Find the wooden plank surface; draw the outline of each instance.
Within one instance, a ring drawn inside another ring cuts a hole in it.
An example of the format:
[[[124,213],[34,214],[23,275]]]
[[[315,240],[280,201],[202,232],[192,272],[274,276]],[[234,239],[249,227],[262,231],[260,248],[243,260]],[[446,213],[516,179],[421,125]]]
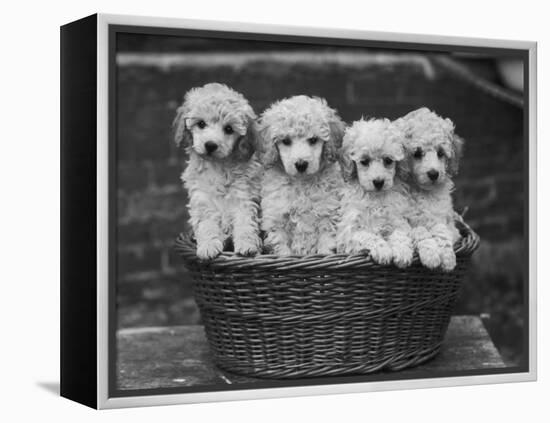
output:
[[[117,336],[119,353],[117,367],[119,389],[136,389],[159,388],[205,385],[249,383],[259,380],[224,372],[217,368],[211,360],[203,328],[199,325],[130,329],[119,330]],[[432,360],[414,368],[404,370],[399,373],[405,376],[412,376],[416,373],[431,371],[435,372],[501,368],[506,366],[491,340],[480,318],[476,316],[453,316],[441,352]]]

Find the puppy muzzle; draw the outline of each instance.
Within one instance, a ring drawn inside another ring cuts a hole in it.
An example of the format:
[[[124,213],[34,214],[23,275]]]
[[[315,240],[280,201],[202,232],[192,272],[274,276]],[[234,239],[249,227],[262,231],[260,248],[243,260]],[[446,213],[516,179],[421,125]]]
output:
[[[212,141],[207,141],[204,145],[206,152],[209,155],[216,151],[218,148],[218,144]]]
[[[308,162],[304,160],[297,160],[299,161],[295,162],[295,166],[296,170],[300,173],[304,173],[307,170],[308,166]]]
[[[439,176],[439,172],[436,170],[432,169],[427,172],[427,175],[430,180],[430,181],[435,182],[438,180]]]
[[[372,183],[376,190],[380,191],[383,187],[385,182],[383,179],[374,179]]]

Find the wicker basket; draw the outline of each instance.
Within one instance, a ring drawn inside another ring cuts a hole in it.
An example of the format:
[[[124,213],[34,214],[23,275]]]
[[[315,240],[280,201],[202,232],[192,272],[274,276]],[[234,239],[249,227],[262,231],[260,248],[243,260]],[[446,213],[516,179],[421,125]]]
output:
[[[291,257],[263,255],[248,259],[227,251],[211,262],[200,262],[196,257],[195,243],[182,233],[175,244],[193,277],[196,300],[200,309],[212,355],[217,365],[228,371],[256,377],[287,378],[371,373],[381,370],[398,370],[424,362],[435,356],[440,349],[469,259],[479,243],[479,237],[463,222],[457,222],[462,234],[460,242],[456,244],[457,266],[453,272],[433,271],[421,266],[416,256],[411,267],[404,269],[376,264],[366,255],[342,255]]]

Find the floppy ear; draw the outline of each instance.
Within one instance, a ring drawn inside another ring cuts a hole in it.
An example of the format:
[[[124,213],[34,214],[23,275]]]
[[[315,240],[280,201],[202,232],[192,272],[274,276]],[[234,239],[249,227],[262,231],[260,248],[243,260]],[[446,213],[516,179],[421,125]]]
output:
[[[399,145],[400,148],[395,152],[394,157],[394,158],[398,163],[403,161],[406,157],[404,147],[401,145]]]
[[[172,125],[174,129],[174,137],[176,144],[178,147],[182,144],[185,146],[190,146],[192,143],[192,137],[191,133],[187,128],[186,123],[187,113],[187,109],[184,104],[177,109],[176,116],[174,120]]]
[[[331,163],[337,160],[338,156],[337,152],[341,147],[346,125],[338,116],[335,112],[330,118],[328,122],[330,137],[329,141],[324,144],[323,153],[323,162],[327,163]]]
[[[351,182],[357,179],[357,171],[355,162],[351,159],[348,149],[341,148],[338,155],[338,160],[340,165],[343,178],[345,182]]]
[[[387,147],[396,162],[404,161],[405,155],[405,148],[404,144],[405,140],[405,132],[402,127],[398,122],[391,122],[386,119],[385,122],[389,124],[386,134],[387,134],[388,140],[389,145]]]
[[[263,165],[267,167],[275,165],[279,159],[279,155],[275,143],[271,137],[271,134],[268,125],[260,123],[256,127],[256,132],[257,136],[256,143],[256,151],[258,152],[258,156]]]
[[[443,129],[447,133],[450,140],[451,146],[451,155],[448,160],[447,165],[447,171],[450,176],[455,176],[458,172],[460,158],[462,157],[463,146],[464,140],[454,133],[455,126],[451,119],[446,118],[441,120],[441,124]]]
[[[235,157],[239,160],[246,161],[250,160],[256,149],[258,142],[258,137],[259,137],[256,125],[254,119],[250,119],[248,125],[246,134],[239,139],[237,144],[234,149],[234,153]]]
[[[411,174],[411,169],[410,164],[409,155],[405,149],[404,150],[404,158],[401,160],[397,162],[397,168],[396,173],[400,180],[402,181],[406,181],[410,180]]]
[[[451,142],[452,148],[452,154],[448,162],[448,171],[451,176],[457,175],[459,167],[459,162],[462,156],[463,152],[463,148],[464,140],[456,134],[452,134]]]
[[[420,112],[424,112],[423,108],[410,113],[407,116],[396,119],[393,123],[397,130],[401,132],[401,145],[403,154],[402,158],[398,160],[397,165],[397,169],[396,173],[400,180],[405,181],[410,180],[411,170],[409,160],[409,154],[407,147],[407,143],[410,142],[412,135],[410,125],[410,120],[414,118],[414,114],[418,114]]]

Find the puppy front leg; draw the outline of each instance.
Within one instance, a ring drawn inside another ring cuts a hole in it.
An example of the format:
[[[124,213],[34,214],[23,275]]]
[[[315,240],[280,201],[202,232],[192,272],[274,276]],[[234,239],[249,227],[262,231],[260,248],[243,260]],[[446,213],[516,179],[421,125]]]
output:
[[[332,217],[325,217],[318,222],[319,233],[315,248],[318,255],[319,254],[328,255],[336,252],[337,245],[336,234],[336,223]]]
[[[259,236],[259,231],[257,219],[257,206],[254,204],[250,204],[249,206],[235,212],[233,220],[233,236],[235,251],[237,253],[246,256],[251,256],[261,252],[261,240]]]
[[[197,243],[197,256],[202,260],[208,260],[217,257],[223,250],[223,235],[220,229],[219,223],[214,220],[207,219],[199,222],[197,226],[196,225],[195,235]]]
[[[272,253],[277,255],[284,256],[292,255],[292,251],[289,245],[290,240],[288,236],[284,230],[280,229],[273,229],[268,232],[265,241],[265,245]]]
[[[418,252],[421,263],[425,266],[431,269],[437,268],[441,265],[441,261],[439,253],[439,248],[436,241],[425,227],[420,226],[413,229],[411,233],[414,246]]]
[[[453,246],[453,234],[445,224],[440,223],[434,226],[431,230],[433,237],[437,244],[439,248],[439,253],[443,270],[448,271],[453,270],[456,266],[456,257]]]
[[[393,261],[396,266],[400,268],[405,268],[411,265],[413,257],[413,242],[410,236],[410,228],[407,223],[401,228],[395,229],[388,239],[388,241],[393,253]]]
[[[380,235],[365,231],[358,231],[352,237],[352,244],[356,246],[355,248],[360,251],[368,250],[372,259],[377,263],[382,264],[390,264],[392,260],[392,249],[386,240],[384,240]]]
[[[266,237],[264,241],[264,245],[268,251],[274,254],[282,256],[287,256],[293,254],[290,245],[290,235],[286,232],[285,224],[288,219],[288,211],[286,207],[280,207],[284,203],[279,197],[267,196],[262,199],[261,206],[262,213],[261,228],[265,233]]]
[[[333,254],[336,250],[336,239],[335,235],[333,231],[328,231],[320,234],[319,238],[317,242],[317,253],[325,255]]]

